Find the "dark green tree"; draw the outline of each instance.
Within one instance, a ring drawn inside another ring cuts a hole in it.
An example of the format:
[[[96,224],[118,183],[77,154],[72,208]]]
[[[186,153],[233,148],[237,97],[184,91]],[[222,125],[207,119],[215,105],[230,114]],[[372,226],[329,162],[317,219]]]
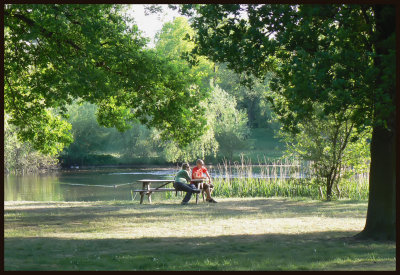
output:
[[[232,5],[183,5],[180,10],[185,14],[193,16],[192,27],[196,30],[194,54],[206,55],[216,62],[227,62],[229,67],[239,73],[247,73],[262,79],[272,70],[276,74],[270,89],[279,95],[269,97],[274,109],[287,131],[297,132],[296,123],[305,120],[314,113],[313,102],[321,104],[325,116],[346,110],[351,112],[350,118],[356,128],[361,130],[368,126],[372,126],[371,157],[368,210],[365,228],[357,237],[395,240],[396,232],[396,171],[395,138],[396,134],[395,109],[395,5],[244,5],[234,4]]]
[[[100,124],[107,127],[116,127],[120,132],[129,128],[130,121],[137,119],[148,126],[162,129],[162,138],[173,139],[183,146],[200,135],[204,129],[206,121],[203,117],[205,110],[198,105],[198,100],[207,96],[208,92],[199,90],[201,79],[173,61],[174,57],[159,56],[156,51],[145,48],[146,43],[134,22],[122,14],[123,5],[4,4],[4,36],[5,40],[4,75],[5,84],[4,99],[5,112],[11,116],[9,122],[17,127],[18,137],[22,140],[31,142],[34,148],[46,153],[55,154],[72,141],[70,126],[62,118],[66,112],[65,106],[77,98],[95,104],[99,107],[97,117]]]

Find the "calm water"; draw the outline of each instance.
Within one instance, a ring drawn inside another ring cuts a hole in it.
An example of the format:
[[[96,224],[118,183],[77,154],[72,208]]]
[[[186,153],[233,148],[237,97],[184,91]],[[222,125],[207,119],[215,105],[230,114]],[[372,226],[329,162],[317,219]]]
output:
[[[176,167],[172,168],[142,169],[115,169],[108,168],[81,170],[66,170],[51,174],[22,175],[18,176],[14,175],[4,175],[4,201],[87,201],[110,200],[132,200],[131,189],[141,189],[142,185],[136,181],[140,179],[172,179],[178,170]],[[151,194],[154,199],[161,199],[166,197],[166,193],[161,192]],[[210,167],[209,170],[211,177],[215,178],[220,176],[220,172]],[[265,177],[260,174],[260,170],[255,167],[252,171],[252,177]],[[228,173],[233,177],[239,176],[234,170]],[[133,193],[134,199],[138,200],[140,196],[138,193]],[[165,186],[172,188],[172,184]],[[159,186],[156,183],[154,187]]]
[[[172,179],[177,170],[173,168],[161,168],[152,170],[140,169],[103,169],[81,170],[62,171],[56,173],[40,175],[23,175],[19,176],[13,175],[4,175],[4,201],[86,201],[109,200],[132,200],[130,189],[140,189],[143,184],[135,182],[140,179]],[[152,197],[165,197],[165,193],[161,192],[152,195]],[[139,194],[133,193],[137,194],[135,200],[139,198]]]

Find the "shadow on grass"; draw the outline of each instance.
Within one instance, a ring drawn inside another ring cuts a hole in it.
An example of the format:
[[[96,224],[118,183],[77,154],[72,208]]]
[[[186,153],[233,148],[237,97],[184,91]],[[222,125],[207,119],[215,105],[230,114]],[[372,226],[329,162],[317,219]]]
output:
[[[210,237],[160,237],[133,239],[86,239],[82,240],[51,238],[27,238],[13,237],[4,239],[4,258],[5,270],[334,270],[361,270],[365,269],[388,270],[395,270],[395,243],[380,243],[368,241],[353,241],[341,237],[354,235],[355,232],[330,231],[291,235],[287,234],[237,235]]]
[[[366,204],[362,202],[336,201],[329,202],[313,201],[298,201],[282,198],[277,199],[259,198],[254,199],[222,200],[217,204],[210,204],[201,202],[197,205],[193,203],[185,206],[180,205],[179,202],[144,204],[142,205],[129,202],[114,205],[110,204],[101,204],[101,202],[91,203],[71,206],[60,204],[61,207],[54,207],[58,203],[19,204],[17,209],[5,209],[4,221],[10,224],[23,221],[26,223],[45,222],[61,220],[67,221],[90,220],[97,219],[102,217],[127,219],[132,218],[142,218],[145,223],[147,218],[151,217],[148,222],[153,222],[155,218],[167,218],[172,216],[176,216],[177,211],[187,217],[195,218],[202,214],[206,214],[213,218],[218,218],[237,217],[261,214],[268,218],[283,218],[325,216],[340,218],[366,218]],[[25,206],[47,206],[43,208],[28,208],[24,209]]]

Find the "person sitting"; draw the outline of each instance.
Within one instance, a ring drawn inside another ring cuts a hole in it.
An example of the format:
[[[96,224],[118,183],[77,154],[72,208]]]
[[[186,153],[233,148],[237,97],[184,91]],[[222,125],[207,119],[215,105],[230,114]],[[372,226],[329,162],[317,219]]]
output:
[[[201,192],[194,184],[188,184],[186,183],[191,181],[191,177],[189,175],[190,171],[190,167],[188,163],[183,163],[182,165],[182,169],[176,174],[173,185],[176,190],[178,191],[182,191],[187,192],[181,204],[184,205],[188,204],[189,201],[192,195],[192,193],[197,193],[197,194]]]
[[[204,165],[204,161],[200,159],[199,158],[196,162],[196,167],[193,168],[192,173],[192,179],[205,179],[202,174],[205,174],[208,178],[209,182],[208,183],[204,182],[201,184],[203,184],[203,188],[207,196],[206,201],[212,203],[217,203],[211,196],[212,188],[214,187],[212,183],[211,182],[211,178],[208,172],[206,167]],[[192,181],[191,184],[195,183],[197,182]]]

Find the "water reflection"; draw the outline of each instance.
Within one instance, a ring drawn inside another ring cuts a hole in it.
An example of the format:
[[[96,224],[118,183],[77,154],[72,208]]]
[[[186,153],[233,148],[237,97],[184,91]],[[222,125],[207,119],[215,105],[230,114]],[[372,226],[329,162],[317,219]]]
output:
[[[66,170],[51,174],[39,175],[24,175],[20,176],[12,175],[4,175],[4,197],[5,201],[86,201],[109,200],[132,200],[131,189],[141,189],[141,183],[137,183],[137,180],[146,178],[155,179],[172,179],[178,170],[178,168],[139,169],[113,169],[109,168],[80,170]],[[229,178],[240,177],[248,177],[250,172],[252,178],[267,177],[258,167],[254,167],[244,174],[233,169],[229,171]],[[210,167],[209,169],[211,177],[224,177],[225,173]],[[152,195],[155,200],[164,198],[168,195],[163,192],[159,192]],[[287,177],[287,175],[278,173],[278,177]]]
[[[4,201],[86,201],[109,200],[132,200],[131,189],[136,189],[142,186],[135,181],[143,178],[162,179],[171,179],[177,170],[171,169],[164,169],[151,171],[147,170],[135,170],[123,171],[116,169],[99,169],[95,170],[65,171],[51,174],[39,175],[4,175]],[[152,194],[155,199],[165,197],[165,194]]]
[[[64,201],[63,193],[61,192],[57,174],[38,175],[37,174],[33,175],[23,175],[19,176],[13,175],[4,175],[4,201],[19,201],[23,200],[34,201]]]

